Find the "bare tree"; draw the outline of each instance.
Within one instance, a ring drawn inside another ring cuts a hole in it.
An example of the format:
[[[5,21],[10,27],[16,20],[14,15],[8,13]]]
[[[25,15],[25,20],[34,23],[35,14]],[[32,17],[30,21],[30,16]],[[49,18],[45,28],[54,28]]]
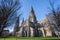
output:
[[[52,3],[50,0],[49,2],[51,7],[50,9],[51,9],[51,11],[50,14],[48,16],[51,22],[55,22],[50,24],[54,24],[55,25],[54,28],[55,30],[54,31],[55,31],[55,33],[59,36],[60,34],[59,32],[60,32],[60,11],[58,5],[57,8],[55,8],[54,3]],[[50,15],[50,16],[49,16]]]
[[[20,1],[18,0],[1,0],[0,3],[0,34],[1,34],[4,28],[14,23],[14,19],[15,21],[17,17],[17,11],[21,8]]]

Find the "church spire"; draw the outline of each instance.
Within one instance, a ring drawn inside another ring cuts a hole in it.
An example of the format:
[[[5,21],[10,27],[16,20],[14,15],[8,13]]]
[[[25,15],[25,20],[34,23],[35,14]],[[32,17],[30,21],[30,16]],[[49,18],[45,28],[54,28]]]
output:
[[[32,6],[30,10],[29,21],[31,22],[35,22],[33,23],[37,22],[36,19],[36,17],[34,13],[33,7]]]
[[[18,17],[15,24],[14,29],[14,34],[15,36],[16,32],[18,32],[19,28],[19,17]]]
[[[31,12],[34,14],[34,11],[32,5],[30,11]]]
[[[24,17],[21,24],[21,26],[22,26],[24,22]]]

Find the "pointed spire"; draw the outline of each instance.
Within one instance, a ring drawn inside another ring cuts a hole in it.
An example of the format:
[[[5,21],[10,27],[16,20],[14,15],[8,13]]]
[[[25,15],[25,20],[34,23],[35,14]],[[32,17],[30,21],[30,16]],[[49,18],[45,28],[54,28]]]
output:
[[[32,22],[36,22],[36,17],[34,13],[34,11],[32,5],[30,11],[29,20]]]
[[[22,26],[24,22],[24,17],[21,24],[21,26]]]
[[[19,25],[19,15],[16,22],[18,23],[18,27]]]
[[[15,24],[17,28],[18,26],[19,28],[19,15],[16,21],[16,24]]]
[[[30,15],[34,15],[34,11],[32,6],[31,5],[30,14]]]
[[[34,13],[33,7],[31,6],[30,12],[33,12]]]
[[[19,15],[18,17],[15,24],[14,29],[14,36],[16,33],[19,29]]]

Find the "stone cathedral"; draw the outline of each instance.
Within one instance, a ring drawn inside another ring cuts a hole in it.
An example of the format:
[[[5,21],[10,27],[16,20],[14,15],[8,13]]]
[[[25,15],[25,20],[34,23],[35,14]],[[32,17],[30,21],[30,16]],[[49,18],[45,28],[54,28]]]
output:
[[[31,37],[44,36],[52,36],[52,30],[51,32],[50,27],[45,27],[44,29],[44,25],[43,27],[40,23],[39,24],[34,13],[34,11],[32,7],[31,6],[30,14],[28,18],[29,19],[24,20],[24,18],[20,27],[19,26],[19,21],[18,23],[19,19],[20,18],[17,19],[14,29],[14,35],[18,36],[27,37]]]

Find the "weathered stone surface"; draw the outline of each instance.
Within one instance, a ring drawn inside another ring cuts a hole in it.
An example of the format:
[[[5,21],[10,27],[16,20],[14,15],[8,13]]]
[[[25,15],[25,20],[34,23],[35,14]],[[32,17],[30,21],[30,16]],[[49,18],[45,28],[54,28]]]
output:
[[[18,32],[16,31],[17,36],[19,37],[20,36],[25,37],[29,37],[40,36],[44,36],[42,37],[48,36],[52,36],[52,32],[51,27],[49,23],[48,18],[46,18],[46,19],[41,21],[38,23],[36,19],[36,16],[35,16],[33,8],[31,8],[30,14],[28,19],[26,20],[23,19],[21,26]]]

